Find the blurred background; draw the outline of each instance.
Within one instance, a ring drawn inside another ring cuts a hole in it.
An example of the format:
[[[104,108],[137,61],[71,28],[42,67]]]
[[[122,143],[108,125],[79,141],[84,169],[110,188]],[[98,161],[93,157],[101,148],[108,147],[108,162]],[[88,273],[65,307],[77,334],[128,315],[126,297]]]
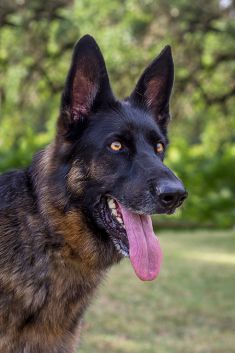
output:
[[[110,277],[90,311],[84,326],[84,340],[82,339],[81,352],[103,352],[107,348],[109,352],[150,353],[195,353],[235,353],[235,312],[234,293],[235,245],[233,228],[235,224],[235,23],[235,3],[231,0],[89,0],[54,0],[49,1],[31,0],[0,0],[0,63],[1,67],[0,88],[1,109],[0,124],[0,172],[29,164],[34,153],[52,140],[60,99],[74,44],[82,35],[89,33],[96,38],[104,54],[114,91],[121,98],[129,94],[143,69],[161,50],[166,44],[171,44],[175,63],[175,82],[171,108],[173,118],[170,128],[171,145],[169,149],[166,163],[182,178],[190,195],[182,210],[172,217],[157,216],[154,220],[157,228],[168,228],[161,237],[166,260],[159,280],[153,283],[143,284],[136,280],[127,261],[112,271]]]

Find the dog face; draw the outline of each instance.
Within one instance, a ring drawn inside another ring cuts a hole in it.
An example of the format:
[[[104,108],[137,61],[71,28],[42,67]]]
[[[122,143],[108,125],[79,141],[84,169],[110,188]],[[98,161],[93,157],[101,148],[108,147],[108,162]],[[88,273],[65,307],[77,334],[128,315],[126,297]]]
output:
[[[57,145],[58,157],[66,171],[67,189],[70,199],[86,216],[87,221],[94,232],[104,238],[111,238],[117,249],[124,255],[130,255],[130,245],[136,250],[138,241],[134,240],[133,227],[141,227],[140,233],[146,234],[150,222],[144,217],[156,213],[171,213],[181,205],[187,194],[182,183],[163,162],[167,143],[167,126],[169,119],[169,101],[173,83],[173,62],[170,48],[166,47],[143,73],[130,97],[123,101],[118,101],[114,96],[110,87],[109,80],[103,57],[93,37],[85,36],[75,46],[72,62],[62,99],[61,112],[58,122]],[[149,237],[145,236],[147,245]],[[148,223],[144,229],[144,221]]]

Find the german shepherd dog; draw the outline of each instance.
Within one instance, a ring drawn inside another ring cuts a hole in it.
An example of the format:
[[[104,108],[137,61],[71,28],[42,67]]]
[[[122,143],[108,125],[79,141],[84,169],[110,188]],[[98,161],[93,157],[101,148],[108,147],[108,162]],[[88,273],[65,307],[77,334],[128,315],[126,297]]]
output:
[[[94,292],[109,267],[118,262],[125,256],[129,257],[137,276],[143,280],[153,280],[159,273],[162,255],[158,239],[154,236],[150,215],[156,213],[173,213],[188,195],[182,183],[163,163],[167,143],[167,126],[169,119],[169,101],[173,83],[173,63],[170,46],[166,47],[143,73],[131,95],[123,101],[118,101],[113,95],[102,54],[94,39],[87,34],[76,44],[61,103],[55,141],[35,156],[30,167],[23,170],[9,172],[0,176],[0,353],[70,353],[75,352],[80,322]]]

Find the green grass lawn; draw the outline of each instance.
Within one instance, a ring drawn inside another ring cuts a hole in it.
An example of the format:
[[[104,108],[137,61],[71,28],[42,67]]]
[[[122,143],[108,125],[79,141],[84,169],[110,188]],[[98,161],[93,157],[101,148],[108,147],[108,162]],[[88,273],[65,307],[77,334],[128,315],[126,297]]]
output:
[[[111,270],[105,282],[100,288],[96,298],[86,314],[79,352],[86,353],[118,353],[122,352],[129,353],[235,353],[235,232],[222,231],[218,232],[199,231],[177,232],[160,233],[160,238],[164,254],[164,262],[159,278],[151,283],[143,282],[137,279],[128,260],[126,260]]]

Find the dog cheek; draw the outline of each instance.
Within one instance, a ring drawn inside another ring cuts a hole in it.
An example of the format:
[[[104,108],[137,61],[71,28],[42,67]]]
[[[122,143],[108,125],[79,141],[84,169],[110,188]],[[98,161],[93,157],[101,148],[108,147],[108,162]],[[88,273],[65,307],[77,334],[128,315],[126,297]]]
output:
[[[82,165],[75,162],[69,172],[67,178],[68,190],[77,195],[77,196],[82,195],[82,194],[84,191],[86,183],[89,177],[89,173],[88,172]]]
[[[113,179],[117,179],[120,173],[120,169],[121,169],[119,164],[115,163],[115,161],[110,158],[106,156],[102,156],[102,158],[94,159],[92,160],[90,168],[90,173],[92,178],[103,182],[107,181],[111,183]]]

